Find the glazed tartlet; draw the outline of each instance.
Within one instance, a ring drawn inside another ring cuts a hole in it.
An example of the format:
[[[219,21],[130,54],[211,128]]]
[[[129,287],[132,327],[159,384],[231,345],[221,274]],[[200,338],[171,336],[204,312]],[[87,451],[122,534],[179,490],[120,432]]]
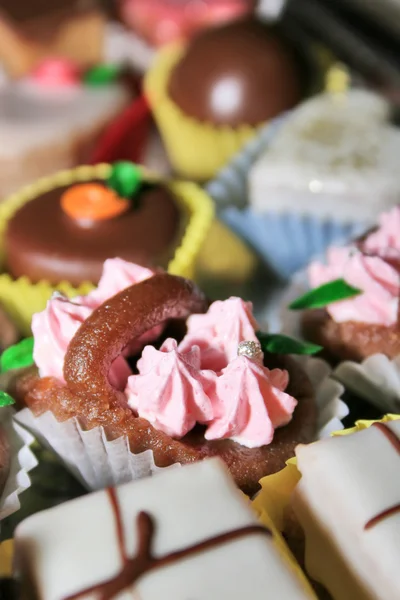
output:
[[[257,326],[251,313],[251,305],[238,298],[212,304],[209,309],[205,298],[191,281],[163,273],[139,273],[137,283],[110,297],[119,290],[112,284],[106,285],[106,276],[101,280],[98,290],[75,302],[59,297],[52,298],[44,312],[34,317],[33,327],[35,342],[34,358],[40,373],[23,377],[18,383],[17,396],[32,412],[37,425],[50,411],[53,425],[77,420],[82,431],[103,430],[107,440],[126,439],[131,452],[130,461],[148,451],[157,468],[192,462],[216,455],[224,460],[240,488],[248,494],[254,493],[262,476],[282,469],[297,444],[311,442],[316,436],[316,409],[312,385],[300,366],[291,358],[262,353],[256,336]],[[116,264],[109,272],[110,279],[118,280]],[[132,373],[124,358],[127,354],[131,356]],[[141,267],[125,265],[125,272],[134,271]],[[46,438],[46,425],[40,434]],[[92,448],[92,460],[98,460]]]
[[[11,197],[0,207],[0,225],[3,235],[1,245],[4,274],[0,276],[0,300],[25,333],[29,332],[32,314],[42,309],[53,291],[57,289],[70,296],[86,292],[98,282],[104,260],[117,256],[146,265],[164,267],[179,275],[192,276],[196,258],[210,227],[213,216],[213,205],[207,195],[191,183],[162,182],[130,163],[116,163],[112,165],[83,166],[71,171],[63,171],[49,178],[40,180]],[[133,192],[129,195],[123,185],[128,171],[128,189]]]
[[[211,28],[197,35],[187,46],[175,45],[163,49],[146,77],[145,90],[165,144],[173,167],[181,175],[198,180],[208,180],[238,151],[245,141],[254,135],[260,125],[297,104],[304,95],[307,85],[303,62],[299,52],[280,30],[255,19],[244,19]]]

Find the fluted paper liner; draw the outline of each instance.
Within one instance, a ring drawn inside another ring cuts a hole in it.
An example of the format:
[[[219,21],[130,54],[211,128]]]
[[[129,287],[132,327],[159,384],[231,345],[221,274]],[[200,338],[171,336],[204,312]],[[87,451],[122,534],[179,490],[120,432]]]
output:
[[[298,471],[296,457],[287,461],[286,466],[283,470],[275,474],[265,477],[260,480],[261,490],[254,499],[252,503],[253,508],[260,514],[265,511],[269,516],[275,528],[279,531],[283,531],[285,518],[285,514],[290,503],[291,496],[301,476],[300,472]],[[379,421],[360,420],[356,422],[354,427],[332,433],[334,436],[347,435],[360,431],[369,427],[376,422],[387,422],[400,419],[400,415],[392,414],[387,414],[384,418]]]
[[[168,271],[173,274],[190,278],[194,276],[195,262],[211,226],[214,215],[214,208],[212,200],[202,189],[190,182],[169,182],[167,184],[180,206],[189,216],[187,225],[180,244],[168,266]],[[70,297],[87,294],[94,286],[89,282],[84,282],[78,287],[74,287],[69,283],[64,281],[52,286],[47,280],[34,284],[26,276],[16,280],[4,272],[0,277],[0,301],[24,335],[31,335],[30,327],[33,314],[44,309],[47,301],[56,289]],[[4,266],[4,233],[8,222],[15,212],[26,203],[43,193],[60,186],[96,179],[107,179],[112,165],[100,164],[95,166],[81,166],[75,169],[60,172],[53,176],[41,179],[12,196],[0,205],[0,261]],[[159,180],[154,174],[143,169],[143,173],[147,180]]]
[[[30,487],[31,483],[28,473],[37,465],[37,460],[29,447],[34,440],[31,434],[13,420],[14,409],[11,407],[2,407],[0,410],[0,425],[5,429],[11,452],[11,459],[10,472],[7,479],[3,493],[0,497],[0,521],[15,512],[20,508],[20,504],[19,495],[28,488]]]
[[[89,490],[95,490],[152,475],[161,469],[154,462],[153,452],[149,450],[136,455],[130,451],[128,438],[121,437],[111,441],[107,440],[103,427],[97,427],[85,432],[75,417],[63,422],[58,422],[53,414],[49,411],[37,417],[26,407],[16,415],[15,419],[30,431],[41,442],[56,453],[75,477]],[[316,392],[316,401],[318,409],[318,437],[323,437],[342,426],[340,420],[348,413],[347,407],[340,399],[343,389],[341,385],[328,379],[325,366],[318,363],[323,361],[311,361],[306,367]]]
[[[342,361],[331,373],[331,377],[341,383],[347,388],[376,407],[383,412],[400,413],[400,355],[391,360],[380,352],[367,358],[361,364],[354,361]],[[282,311],[280,315],[279,324],[285,334],[298,338],[302,338],[301,325],[301,311],[292,311],[287,308],[292,301],[309,290],[306,272],[302,271],[294,277],[292,283],[283,294],[281,300]]]
[[[145,77],[144,89],[168,153],[169,159],[175,171],[184,177],[197,180],[206,180],[212,177],[239,151],[246,141],[254,137],[259,128],[244,124],[236,128],[225,126],[218,126],[208,122],[202,122],[185,114],[168,95],[168,84],[171,72],[185,52],[185,46],[181,44],[174,44],[161,50],[158,54],[152,66]]]

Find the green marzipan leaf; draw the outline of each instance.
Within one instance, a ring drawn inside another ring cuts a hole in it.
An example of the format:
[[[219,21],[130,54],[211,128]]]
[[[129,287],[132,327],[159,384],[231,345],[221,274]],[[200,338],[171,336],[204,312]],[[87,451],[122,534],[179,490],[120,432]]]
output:
[[[90,69],[84,74],[83,78],[84,84],[94,87],[98,87],[106,85],[114,82],[119,77],[121,70],[119,66],[110,64],[100,64]]]
[[[15,402],[13,398],[8,394],[5,392],[1,390],[0,391],[0,407],[10,406],[11,405],[15,404]]]
[[[288,306],[292,310],[317,308],[321,308],[335,302],[351,298],[361,294],[363,291],[350,285],[344,279],[337,279],[327,283],[311,290],[295,300]]]
[[[315,354],[322,350],[322,347],[318,345],[298,340],[282,334],[266,334],[258,331],[257,336],[260,342],[263,352],[267,352],[275,354],[286,354],[309,355]]]
[[[135,164],[128,161],[121,161],[114,163],[111,173],[107,180],[107,186],[114,190],[120,197],[124,198],[131,199],[139,189],[142,183],[142,175],[140,169]]]
[[[3,373],[13,369],[17,369],[30,366],[34,363],[33,356],[33,349],[34,341],[33,337],[25,339],[18,343],[10,347],[4,351],[0,358],[0,371]]]

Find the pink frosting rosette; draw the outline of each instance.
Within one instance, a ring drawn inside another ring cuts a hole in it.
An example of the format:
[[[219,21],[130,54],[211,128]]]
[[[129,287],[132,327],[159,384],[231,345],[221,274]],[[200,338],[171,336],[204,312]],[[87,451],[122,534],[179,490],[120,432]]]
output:
[[[245,302],[239,297],[232,297],[224,301],[215,301],[210,307],[207,313],[203,315],[191,315],[187,321],[187,334],[179,346],[180,351],[184,351],[196,345],[200,348],[201,358],[201,365],[203,369],[210,369],[219,372],[236,356],[239,343],[243,341],[258,341],[255,333],[258,328],[257,323],[252,314],[252,302]]]
[[[396,206],[389,212],[381,214],[379,220],[379,227],[366,238],[363,243],[363,250],[368,253],[377,255],[385,258],[389,258],[400,260],[400,206]]]
[[[97,288],[85,296],[80,296],[70,300],[60,294],[54,294],[47,304],[45,310],[33,316],[32,329],[35,341],[33,356],[41,377],[55,377],[64,382],[63,372],[64,358],[69,344],[82,323],[99,306],[111,297],[128,287],[152,276],[154,271],[117,258],[105,260],[102,275]],[[109,376],[111,384],[120,390],[124,389],[128,377],[132,372],[123,357],[119,357],[113,364]],[[149,332],[142,338],[133,342],[129,350],[131,353],[143,347],[144,344],[156,338],[162,330],[161,326]]]
[[[228,364],[217,379],[215,393],[213,398],[215,415],[205,434],[207,440],[229,438],[247,447],[252,448],[270,444],[273,439],[275,429],[285,425],[290,421],[297,402],[294,398],[284,392],[288,383],[288,373],[279,369],[270,370],[255,361],[243,356],[239,356]]]
[[[194,346],[187,352],[178,351],[176,340],[168,338],[158,351],[152,346],[146,346],[137,365],[140,374],[129,376],[126,392],[129,406],[136,411],[139,416],[145,418],[157,428],[174,437],[182,437],[194,427],[196,422],[204,424],[212,420],[213,414],[213,409],[209,393],[214,386],[215,373],[200,370],[200,352],[198,347]]]
[[[389,327],[397,322],[399,305],[400,283],[400,275],[398,270],[381,257],[366,255],[354,248],[345,247],[341,248],[331,247],[327,253],[327,264],[316,262],[311,264],[308,270],[309,283],[313,287],[318,287],[331,281],[342,278],[350,285],[363,291],[360,295],[330,304],[326,308],[330,316],[337,322],[353,321],[366,323],[383,325]]]

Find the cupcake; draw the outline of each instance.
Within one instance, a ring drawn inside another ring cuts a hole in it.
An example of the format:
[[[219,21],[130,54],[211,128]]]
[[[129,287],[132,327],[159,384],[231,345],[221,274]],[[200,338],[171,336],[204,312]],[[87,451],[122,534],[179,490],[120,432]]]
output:
[[[196,257],[211,224],[213,210],[211,202],[203,192],[190,183],[165,183],[155,180],[131,163],[116,163],[61,172],[49,178],[40,180],[9,198],[0,209],[0,219],[3,229],[3,266],[5,273],[0,276],[0,299],[25,332],[29,332],[32,313],[43,308],[52,291],[58,289],[71,295],[87,291],[91,285],[98,283],[104,261],[117,255],[126,260],[144,265],[165,267],[178,274],[191,275]]]
[[[74,63],[60,58],[48,58],[23,78],[4,82],[0,87],[0,137],[2,141],[0,152],[0,200],[42,177],[49,176],[62,169],[68,169],[88,161],[95,145],[105,129],[130,102],[133,95],[124,80],[117,76],[118,69],[104,65],[82,73]]]
[[[218,456],[225,461],[239,487],[248,494],[254,493],[262,476],[282,468],[298,442],[307,443],[316,437],[316,409],[313,387],[301,367],[290,357],[271,354],[266,346],[264,355],[257,336],[258,327],[251,312],[251,304],[235,298],[208,304],[199,289],[190,281],[164,273],[152,274],[135,265],[122,265],[131,275],[129,284],[121,272],[121,263],[117,262],[104,275],[97,289],[86,296],[71,301],[59,296],[52,297],[43,313],[33,316],[34,357],[38,372],[22,377],[17,385],[17,398],[28,408],[19,412],[18,421],[28,426],[60,455],[70,469],[91,489],[103,487],[110,483],[139,478],[166,467]]]
[[[327,253],[326,265],[315,261],[308,269],[308,275],[311,291],[293,303],[292,308],[305,308],[302,318],[302,326],[304,337],[322,345],[330,357],[337,361],[350,360],[359,362],[375,354],[382,354],[392,359],[400,354],[399,306],[400,284],[400,271],[399,264],[392,264],[380,256],[363,252],[355,247],[331,247]]]
[[[300,54],[276,27],[253,19],[247,19],[213,27],[197,35],[187,46],[175,45],[162,51],[145,79],[145,91],[157,122],[173,167],[180,175],[198,180],[206,180],[212,177],[257,130],[260,125],[297,104],[304,95],[307,83]]]
[[[98,492],[29,517],[18,526],[15,536],[14,565],[21,584],[21,591],[35,589],[37,600],[95,597],[103,598],[133,596],[148,600],[164,597],[182,600],[195,597],[199,600],[226,598],[241,600],[250,590],[253,598],[263,598],[267,589],[271,597],[283,600],[311,600],[316,598],[303,574],[289,557],[285,542],[269,528],[260,524],[248,503],[237,489],[222,463],[215,458],[167,472],[155,477]],[[65,568],[60,570],[61,560]]]
[[[399,132],[388,124],[388,105],[382,98],[366,90],[349,89],[345,73],[337,66],[328,73],[327,92],[306,101],[284,118],[267,125],[209,185],[207,189],[223,212],[223,220],[253,247],[279,276],[288,279],[298,270],[305,267],[313,257],[324,252],[329,245],[345,243],[363,233],[375,223],[380,212],[387,209],[399,202],[400,188],[395,157],[400,146]]]

